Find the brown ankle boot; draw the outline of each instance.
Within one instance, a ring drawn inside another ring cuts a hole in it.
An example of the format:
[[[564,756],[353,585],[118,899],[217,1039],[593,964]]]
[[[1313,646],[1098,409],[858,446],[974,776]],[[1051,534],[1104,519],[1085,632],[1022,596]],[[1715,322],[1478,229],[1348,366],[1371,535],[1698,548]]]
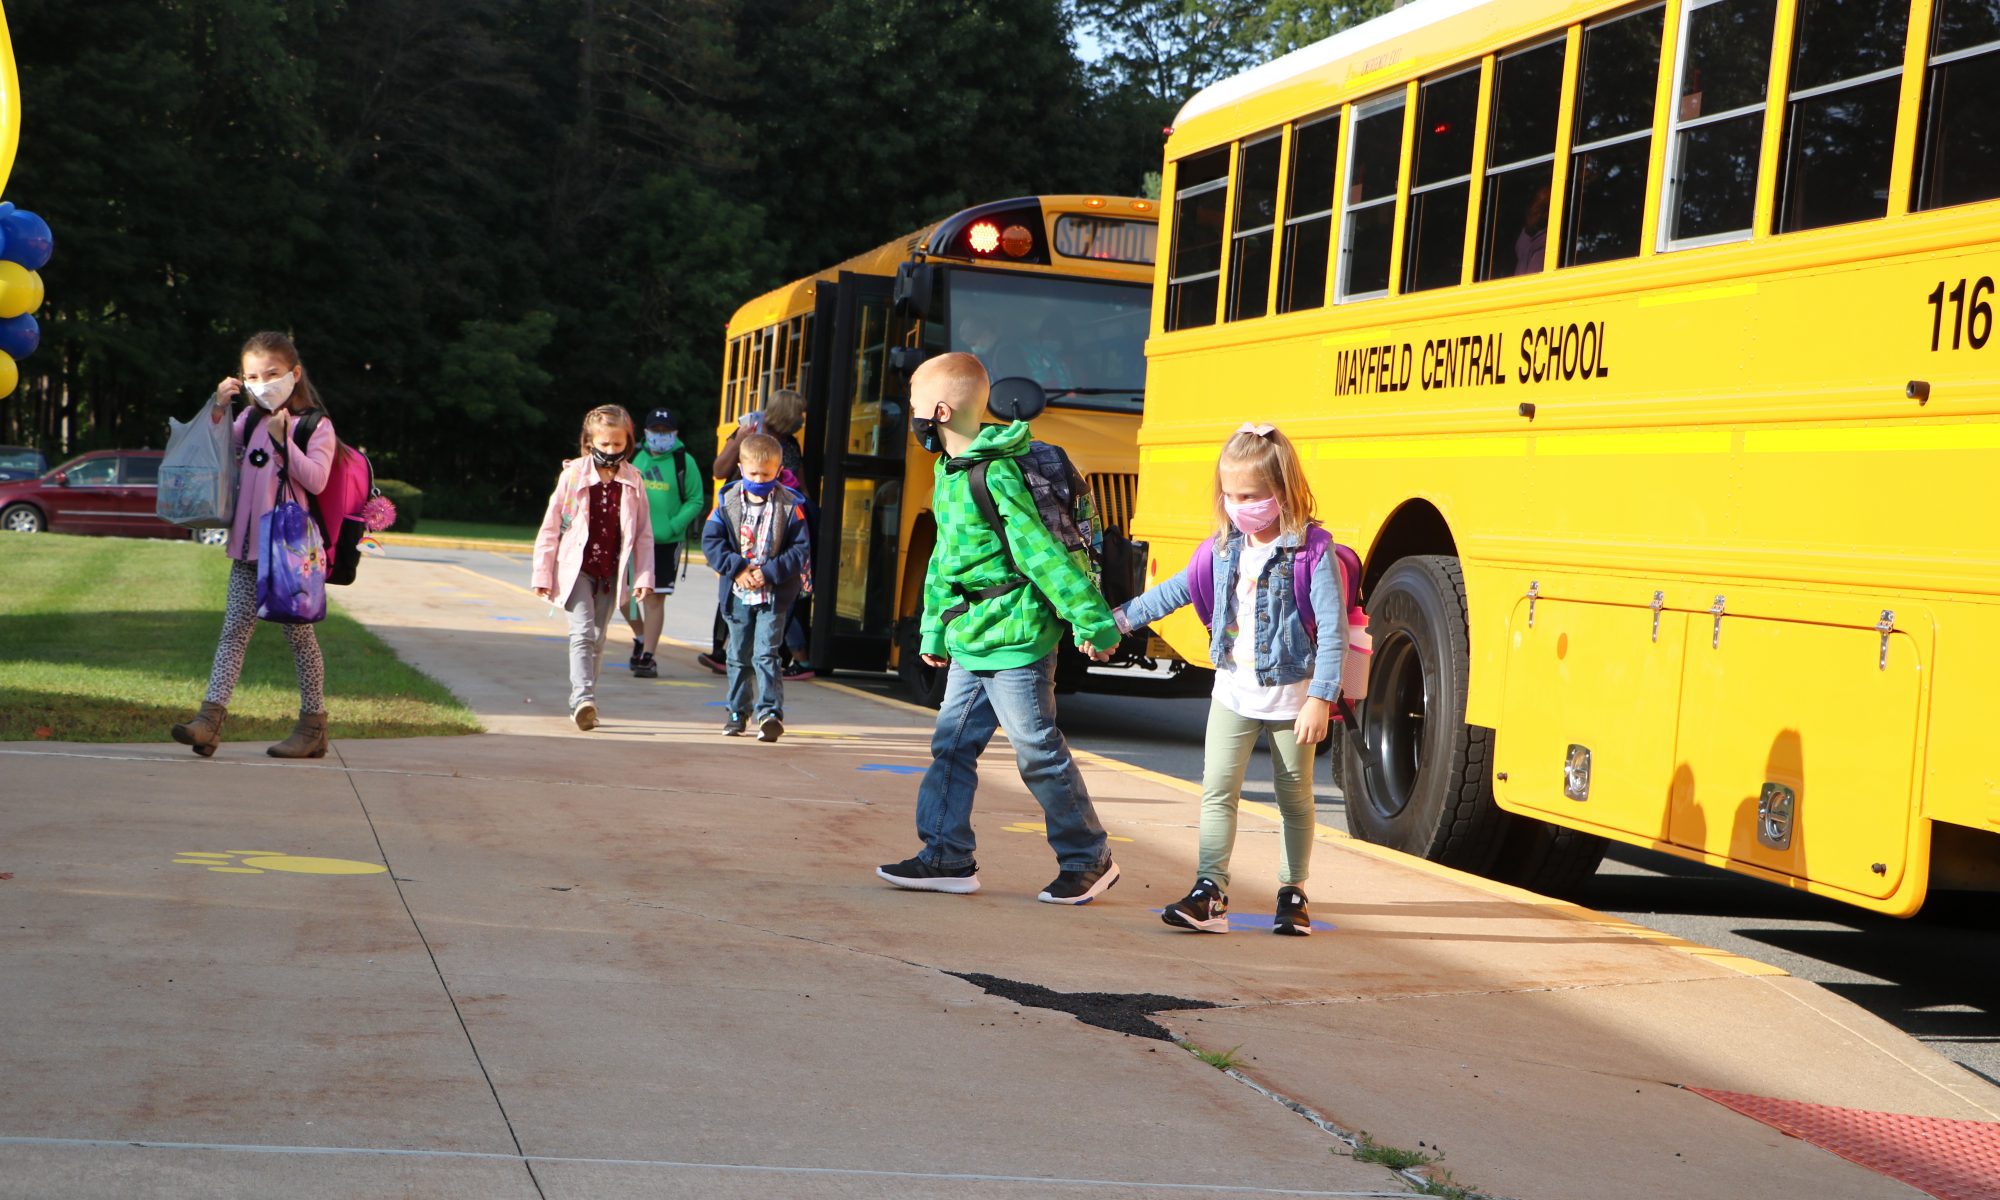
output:
[[[170,733],[175,741],[190,746],[197,755],[211,758],[221,743],[220,732],[227,715],[227,707],[222,704],[204,701],[196,715],[171,727]]]
[[[325,756],[329,747],[326,735],[327,714],[323,712],[311,714],[301,713],[292,733],[283,741],[267,748],[266,754],[279,758],[316,758]]]

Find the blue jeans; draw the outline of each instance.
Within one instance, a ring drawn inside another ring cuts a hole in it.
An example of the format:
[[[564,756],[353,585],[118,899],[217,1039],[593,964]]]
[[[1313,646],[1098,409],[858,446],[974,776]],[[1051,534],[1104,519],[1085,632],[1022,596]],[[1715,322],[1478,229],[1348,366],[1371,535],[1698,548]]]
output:
[[[783,681],[779,664],[779,649],[790,608],[769,604],[750,606],[733,597],[727,611],[727,705],[731,716],[749,716],[752,711],[752,671],[755,675],[756,691],[755,719],[759,722],[770,716],[783,717]]]
[[[1107,860],[1107,840],[1080,772],[1056,723],[1053,677],[1056,657],[1053,653],[1037,664],[1002,670],[973,671],[953,662],[932,740],[933,761],[920,786],[916,811],[917,828],[925,846],[919,857],[933,867],[952,871],[973,864],[974,840],[971,815],[977,783],[977,759],[1003,723],[1015,750],[1021,778],[1045,811],[1048,841],[1062,870],[1091,871]]]

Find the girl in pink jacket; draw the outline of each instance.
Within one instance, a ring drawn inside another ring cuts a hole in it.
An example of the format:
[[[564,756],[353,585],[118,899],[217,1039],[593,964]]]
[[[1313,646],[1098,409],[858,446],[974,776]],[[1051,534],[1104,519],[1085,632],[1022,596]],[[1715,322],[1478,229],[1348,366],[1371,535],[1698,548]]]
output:
[[[256,565],[261,518],[277,504],[280,468],[287,470],[292,492],[318,493],[325,487],[337,455],[351,453],[339,441],[290,338],[278,332],[260,332],[245,342],[241,354],[242,378],[225,378],[217,385],[214,419],[219,421],[227,403],[246,391],[253,403],[235,419],[233,441],[240,465],[234,516],[226,551],[231,563],[222,628],[206,696],[196,715],[170,729],[172,737],[204,757],[213,756],[256,621]],[[311,624],[282,625],[293,651],[301,694],[300,716],[290,737],[266,750],[270,756],[285,758],[322,757],[327,749],[323,659]],[[316,408],[322,414],[303,449],[294,435],[298,418]]]
[[[568,614],[572,721],[585,732],[598,725],[595,690],[610,617],[627,599],[644,600],[654,587],[654,545],[649,506],[642,477],[628,461],[634,444],[634,423],[623,406],[604,405],[590,411],[584,418],[578,458],[565,463],[552,494],[534,550],[532,586],[538,596],[563,606]]]

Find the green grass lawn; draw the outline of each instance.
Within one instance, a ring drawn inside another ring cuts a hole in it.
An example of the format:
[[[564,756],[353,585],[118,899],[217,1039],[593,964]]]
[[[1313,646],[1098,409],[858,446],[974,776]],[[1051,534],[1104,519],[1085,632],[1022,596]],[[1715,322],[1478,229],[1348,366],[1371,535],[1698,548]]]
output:
[[[194,713],[203,697],[220,628],[229,561],[218,547],[140,539],[0,534],[0,739],[94,742],[168,742],[168,726]],[[337,602],[316,630],[326,664],[331,738],[402,737],[481,732],[475,715],[438,683],[400,661],[386,645],[339,609]],[[274,741],[288,733],[298,713],[299,697],[290,647],[279,626],[259,622],[224,731],[226,742]]]
[[[429,537],[513,541],[532,545],[539,527],[531,524],[515,524],[438,520],[423,518],[415,532],[417,536]],[[385,535],[392,545],[396,535],[390,533]]]

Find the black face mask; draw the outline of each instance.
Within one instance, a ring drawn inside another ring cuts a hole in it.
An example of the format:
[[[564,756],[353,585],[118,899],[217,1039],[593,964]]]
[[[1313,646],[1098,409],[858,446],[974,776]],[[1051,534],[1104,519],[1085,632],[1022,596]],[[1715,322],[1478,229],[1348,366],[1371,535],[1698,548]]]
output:
[[[943,443],[937,420],[933,418],[912,417],[910,422],[912,433],[920,447],[931,453],[942,453]]]
[[[625,452],[620,452],[612,454],[593,448],[592,453],[592,459],[598,467],[610,469],[615,468],[625,461]]]

